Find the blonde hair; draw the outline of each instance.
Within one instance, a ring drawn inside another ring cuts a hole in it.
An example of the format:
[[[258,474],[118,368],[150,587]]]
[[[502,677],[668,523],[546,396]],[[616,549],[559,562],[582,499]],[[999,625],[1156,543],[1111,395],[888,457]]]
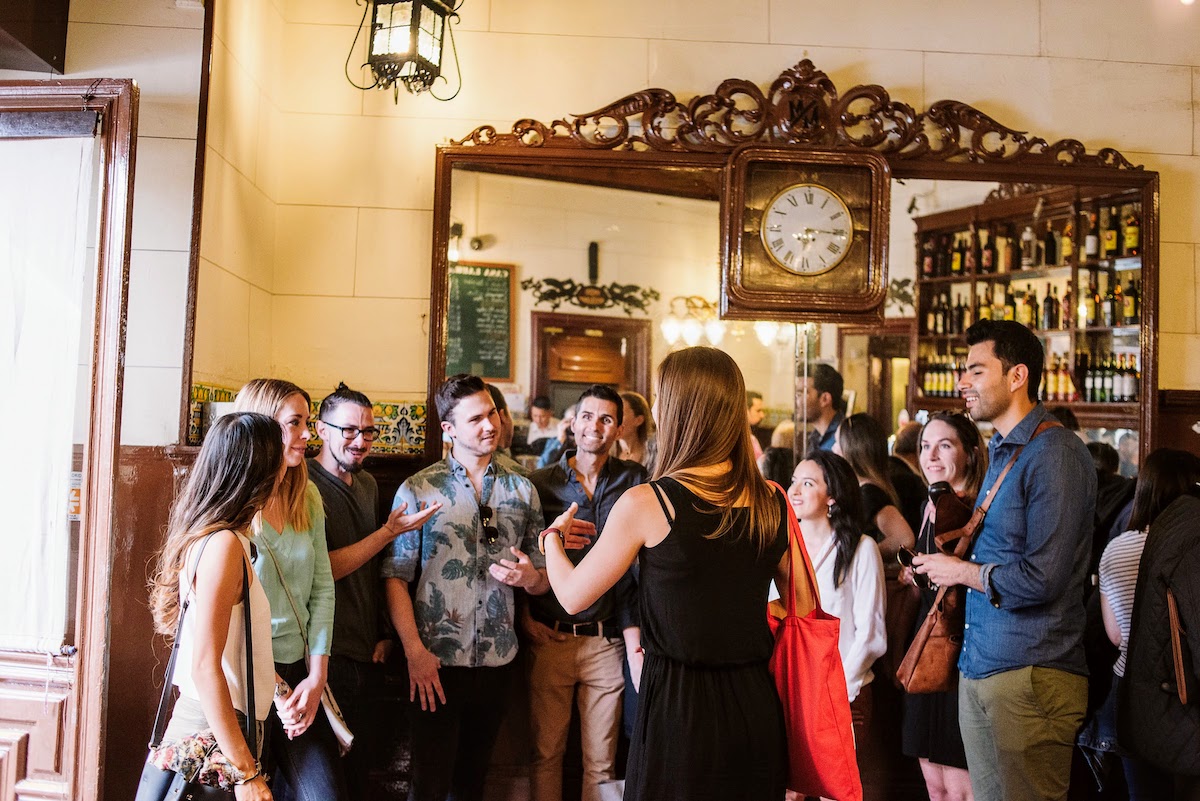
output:
[[[155,573],[150,582],[150,604],[156,632],[173,636],[180,612],[179,576],[190,548],[209,534],[224,530],[246,532],[254,517],[271,496],[283,457],[278,424],[268,416],[252,413],[232,413],[219,418],[211,429],[171,511],[166,539],[159,555]]]
[[[747,498],[748,534],[761,553],[775,540],[781,519],[781,512],[775,491],[765,480],[756,467],[746,416],[744,379],[735,362],[725,353],[714,348],[692,347],[669,354],[660,365],[657,389],[659,458],[654,471],[654,478],[669,477],[683,480],[696,488],[719,509],[721,519],[712,537],[726,536],[732,528],[735,504],[742,498]],[[727,462],[731,463],[728,471],[718,475],[699,475],[694,470]]]
[[[266,378],[252,380],[242,387],[235,399],[234,411],[256,412],[274,418],[287,400],[297,394],[303,397],[307,411],[311,406],[311,398],[305,390],[286,380]],[[306,461],[302,459],[297,466],[288,468],[278,488],[272,497],[283,511],[286,523],[291,525],[296,531],[308,530],[311,521],[307,500],[308,475]]]

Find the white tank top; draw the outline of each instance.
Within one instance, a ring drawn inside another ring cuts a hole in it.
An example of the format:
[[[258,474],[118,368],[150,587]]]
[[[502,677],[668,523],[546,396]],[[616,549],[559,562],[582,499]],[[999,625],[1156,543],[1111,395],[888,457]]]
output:
[[[273,702],[275,672],[272,651],[271,613],[267,597],[253,569],[247,566],[253,640],[253,665],[255,676],[255,718],[260,721],[265,720]],[[193,583],[201,540],[190,547],[185,559],[185,568],[180,574],[180,600],[190,598],[190,604],[184,618],[173,682],[184,696],[199,701],[199,694],[194,684],[193,667],[196,609],[201,600],[195,595]],[[222,666],[234,708],[246,715],[245,644],[243,603],[240,599],[231,609],[228,633],[222,656]],[[250,541],[244,536],[236,534],[248,558],[250,554]]]

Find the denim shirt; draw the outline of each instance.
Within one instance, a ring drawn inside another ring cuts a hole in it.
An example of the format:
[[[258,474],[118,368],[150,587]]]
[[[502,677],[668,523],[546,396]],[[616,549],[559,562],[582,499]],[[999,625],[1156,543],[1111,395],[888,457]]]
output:
[[[478,499],[465,468],[450,456],[408,478],[397,491],[392,508],[407,502],[409,514],[417,511],[421,505],[440,501],[444,506],[419,529],[398,536],[388,548],[381,567],[381,576],[416,583],[413,606],[415,620],[423,645],[447,667],[495,667],[510,663],[517,653],[513,588],[494,579],[487,568],[501,559],[515,560],[509,547],[518,546],[540,570],[546,565],[537,548],[537,537],[543,527],[542,506],[532,484],[494,459],[489,463],[482,481],[482,500]],[[484,541],[479,506],[485,500],[496,513],[492,521],[501,534],[490,546]]]
[[[1050,667],[1086,676],[1087,672],[1083,648],[1085,617],[1083,590],[1095,513],[1096,475],[1093,461],[1081,440],[1066,428],[1051,428],[1029,442],[1038,425],[1050,415],[1040,403],[1004,437],[994,434],[989,444],[989,468],[982,487],[989,490],[1017,448],[1026,446],[995,496],[969,557],[983,568],[985,593],[967,589],[965,632],[958,666],[963,676],[974,680],[1025,666]]]
[[[590,499],[569,463],[577,451],[569,450],[564,453],[556,464],[536,471],[530,477],[537,490],[548,525],[574,502],[580,505],[575,519],[595,523],[598,533],[597,539],[583,549],[572,549],[565,552],[573,564],[578,564],[587,555],[603,533],[610,511],[624,492],[632,487],[646,482],[649,476],[640,463],[608,458],[597,480],[594,494]],[[538,618],[574,623],[612,621],[622,628],[638,625],[636,617],[631,614],[631,606],[636,606],[636,583],[628,571],[626,576],[601,596],[592,606],[576,615],[568,615],[552,593],[530,597],[531,609]]]

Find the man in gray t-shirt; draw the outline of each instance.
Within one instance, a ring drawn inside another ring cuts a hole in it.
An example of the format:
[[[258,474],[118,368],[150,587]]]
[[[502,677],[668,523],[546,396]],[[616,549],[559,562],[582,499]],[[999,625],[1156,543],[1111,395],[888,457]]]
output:
[[[383,678],[382,668],[392,644],[385,631],[378,554],[399,535],[420,526],[434,511],[434,507],[410,514],[402,507],[395,510],[379,525],[377,484],[373,476],[363,470],[363,464],[377,435],[371,403],[366,396],[342,384],[321,402],[316,428],[323,444],[318,456],[308,462],[309,476],[320,492],[326,513],[326,536],[336,592],[332,653],[329,662],[328,683],[356,740],[341,766],[351,798],[366,798],[365,782],[378,729],[376,715]]]

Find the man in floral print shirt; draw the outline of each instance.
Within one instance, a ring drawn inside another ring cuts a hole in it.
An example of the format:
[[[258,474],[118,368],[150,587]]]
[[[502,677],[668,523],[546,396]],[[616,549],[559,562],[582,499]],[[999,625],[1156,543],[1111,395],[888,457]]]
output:
[[[507,701],[517,643],[514,621],[514,588],[540,596],[550,588],[536,543],[544,522],[539,498],[531,482],[494,460],[500,429],[496,408],[481,378],[458,374],[444,382],[434,398],[442,428],[454,443],[447,458],[415,474],[398,489],[393,506],[407,503],[410,510],[438,502],[442,507],[420,528],[402,535],[392,543],[382,566],[390,616],[405,650],[410,685],[413,772],[409,801],[478,801],[482,796],[490,756]]]

